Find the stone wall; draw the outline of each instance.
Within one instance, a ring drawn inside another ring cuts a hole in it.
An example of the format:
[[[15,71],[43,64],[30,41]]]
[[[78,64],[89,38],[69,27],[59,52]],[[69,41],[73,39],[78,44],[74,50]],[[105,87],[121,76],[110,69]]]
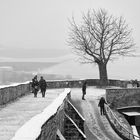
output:
[[[57,130],[61,130],[60,131],[63,135],[64,131],[64,119],[65,117],[64,110],[66,102],[67,99],[65,99],[61,106],[57,109],[57,112],[53,115],[43,124],[41,128],[41,132],[37,139],[35,140],[56,140],[57,136]]]
[[[5,87],[1,88],[0,89],[0,105],[5,104],[16,99],[17,98],[30,93],[31,89],[31,83],[27,82],[29,83],[26,83],[15,85]],[[77,87],[81,88],[82,86],[82,84],[85,79],[81,80],[67,80],[51,81],[47,81],[47,88],[51,89],[54,88],[76,88],[74,87],[79,88]],[[126,87],[128,82],[128,81],[113,80],[109,80],[109,85],[111,86]],[[100,80],[98,79],[86,79],[87,81],[88,86],[100,86]]]
[[[85,80],[87,81],[88,86],[100,86],[100,81],[99,79],[84,79],[82,80],[67,80],[51,81],[47,81],[47,87],[50,88],[73,88],[82,87],[82,84],[84,81]],[[129,81],[115,80],[111,79],[113,80],[109,80],[108,83],[109,86],[123,87],[127,87],[127,85]]]
[[[29,83],[22,83],[24,84],[15,85],[7,87],[4,87],[0,89],[0,105],[2,105],[14,100],[17,98],[22,96],[26,94],[29,94],[30,90],[30,86]]]
[[[112,89],[106,89],[106,99],[108,103],[109,103],[111,107],[118,108],[129,106],[140,106],[140,88],[116,88]]]
[[[109,86],[121,87],[126,88],[129,82],[129,81],[122,80],[118,80],[110,79],[109,82]]]
[[[60,80],[58,81],[47,81],[47,88],[68,88],[81,87],[82,85],[82,80]]]
[[[69,100],[67,103],[67,105],[65,109],[64,127],[64,131],[65,130],[63,134],[66,139],[67,140],[85,140],[86,138],[85,134],[84,133],[84,122],[85,120],[78,111]]]

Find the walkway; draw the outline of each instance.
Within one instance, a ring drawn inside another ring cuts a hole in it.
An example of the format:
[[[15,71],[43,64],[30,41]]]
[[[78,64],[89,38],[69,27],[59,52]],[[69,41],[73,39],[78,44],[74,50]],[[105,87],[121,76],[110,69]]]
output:
[[[99,109],[97,105],[100,97],[105,95],[105,90],[101,89],[97,89],[90,87],[87,89],[87,93],[85,97],[87,99],[85,100],[81,100],[81,96],[82,94],[81,89],[72,89],[72,100],[74,104],[84,117],[85,119],[85,133],[87,137],[87,140],[122,140],[114,131],[107,120],[105,116],[101,116],[99,113]]]
[[[14,135],[17,130],[26,122],[34,116],[39,113],[43,111],[43,109],[47,107],[59,94],[63,92],[63,89],[53,89],[51,90],[47,90],[46,93],[46,97],[44,98],[42,98],[40,93],[38,94],[38,98],[34,98],[33,95],[33,94],[28,95],[18,99],[17,101],[10,103],[9,104],[5,106],[1,106],[0,109],[0,140],[10,140]]]
[[[47,90],[46,98],[42,98],[40,92],[38,98],[33,98],[33,94],[28,95],[18,99],[16,102],[10,103],[4,107],[4,106],[0,108],[0,140],[11,140],[17,130],[26,122],[34,116],[39,113],[43,111],[59,94],[63,92],[63,89],[54,89],[50,90]],[[86,100],[81,100],[81,94],[82,96],[81,90],[80,88],[76,88],[72,89],[71,95],[73,103],[85,118],[85,133],[87,137],[87,140],[121,140],[121,139],[113,130],[107,120],[105,116],[100,116],[99,112],[99,108],[97,106],[100,96],[104,96],[105,94],[105,90],[101,89],[97,89],[92,87],[88,87],[87,91],[87,95],[85,96]]]

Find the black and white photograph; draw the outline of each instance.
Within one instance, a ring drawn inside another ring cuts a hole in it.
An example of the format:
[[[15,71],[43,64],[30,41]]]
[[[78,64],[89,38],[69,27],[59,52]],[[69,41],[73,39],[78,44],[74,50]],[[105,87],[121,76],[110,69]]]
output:
[[[140,1],[138,0],[46,0],[0,0],[0,140],[140,140],[140,36]]]

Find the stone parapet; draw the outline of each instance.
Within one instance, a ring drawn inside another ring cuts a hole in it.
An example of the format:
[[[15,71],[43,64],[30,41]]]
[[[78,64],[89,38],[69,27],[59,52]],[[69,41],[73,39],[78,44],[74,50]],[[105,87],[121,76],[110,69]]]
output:
[[[24,83],[16,84],[4,87],[1,87],[0,90],[0,105],[5,104],[16,99],[17,98],[22,96],[26,94],[29,94],[31,90],[31,83],[29,82]],[[47,87],[48,89],[57,88],[73,88],[77,87],[76,88],[80,87],[81,89],[83,81],[86,80],[87,80],[88,87],[89,86],[100,86],[100,80],[98,79],[83,79],[81,80],[61,80],[57,81],[55,80],[51,81],[47,81]],[[109,80],[109,85],[111,86],[115,86],[126,87],[128,82],[128,81],[113,80]]]
[[[112,108],[118,108],[132,106],[140,106],[140,88],[116,88],[112,89],[106,89],[106,99],[108,103],[109,103]]]
[[[55,81],[47,81],[47,88],[68,88],[81,87],[82,85],[82,80],[61,80],[57,81],[53,80]]]
[[[75,88],[82,87],[82,84],[84,81],[85,80],[87,81],[87,85],[90,86],[100,86],[100,80],[98,79],[81,79],[83,80],[60,80],[56,81],[56,80],[51,81],[47,81],[47,87],[50,88]],[[112,80],[108,80],[108,86],[124,87],[127,87],[128,81],[119,80],[115,80],[111,79]]]
[[[120,87],[126,88],[129,82],[130,81],[125,80],[121,80],[109,79],[109,86]]]
[[[29,82],[27,83],[25,83],[13,85],[1,88],[0,89],[0,105],[2,105],[14,100],[17,98],[30,93],[30,87]]]

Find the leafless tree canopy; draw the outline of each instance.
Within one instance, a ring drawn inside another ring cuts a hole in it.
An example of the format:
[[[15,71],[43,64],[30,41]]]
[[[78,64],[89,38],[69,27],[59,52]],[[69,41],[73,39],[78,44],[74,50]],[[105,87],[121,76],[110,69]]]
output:
[[[133,40],[132,35],[131,37],[132,30],[130,30],[123,17],[116,18],[113,16],[108,14],[106,10],[100,9],[100,10],[96,12],[95,10],[89,11],[88,11],[86,15],[84,14],[82,18],[82,22],[83,21],[81,25],[76,24],[76,23],[73,17],[71,21],[70,22],[70,29],[69,38],[68,42],[74,49],[82,59],[83,64],[84,63],[102,63],[107,64],[108,61],[113,59],[120,55],[124,56],[129,55],[135,50],[134,47],[135,46]]]

